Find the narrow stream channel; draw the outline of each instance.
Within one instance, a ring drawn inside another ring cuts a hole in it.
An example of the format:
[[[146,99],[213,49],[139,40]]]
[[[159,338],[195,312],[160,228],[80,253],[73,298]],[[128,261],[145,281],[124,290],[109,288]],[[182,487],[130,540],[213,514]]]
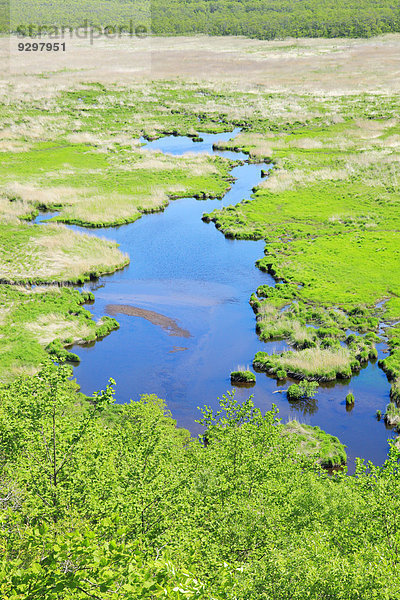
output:
[[[89,347],[76,346],[72,349],[82,360],[74,375],[86,395],[104,387],[111,376],[117,381],[117,403],[138,399],[140,394],[153,393],[164,399],[178,424],[195,433],[201,430],[194,420],[200,417],[199,405],[218,406],[217,398],[231,389],[230,372],[240,365],[251,368],[253,356],[258,350],[279,351],[286,347],[285,342],[261,343],[255,332],[255,317],[249,303],[250,294],[261,284],[275,285],[273,278],[254,267],[255,261],[263,256],[264,242],[228,240],[213,225],[201,221],[203,213],[250,198],[253,187],[261,181],[261,169],[269,169],[268,164],[244,164],[233,169],[232,174],[237,180],[222,200],[198,200],[191,198],[172,201],[164,212],[146,215],[133,224],[99,230],[93,228],[93,234],[116,240],[131,259],[130,265],[123,270],[84,286],[95,293],[95,303],[89,307],[96,319],[106,314],[116,316],[121,329]],[[279,388],[277,382],[264,374],[257,374],[257,385],[251,389],[236,388],[236,397],[243,400],[253,393],[256,405],[266,411],[276,404],[284,421],[294,418],[306,423],[318,426],[339,438],[347,447],[349,471],[353,470],[355,457],[359,456],[381,465],[387,454],[387,438],[394,436],[375,416],[377,408],[383,412],[388,401],[390,387],[385,375],[376,364],[369,363],[349,383],[321,386],[314,401],[307,403],[289,403],[284,393],[272,393]],[[147,143],[147,148],[177,155],[193,152],[206,152],[245,161],[247,156],[240,153],[212,151],[213,142],[234,138],[239,129],[229,133],[210,135],[200,134],[204,141],[194,143],[191,138],[169,136]],[[357,399],[351,411],[346,410],[345,397],[350,389]],[[378,350],[381,358],[384,346],[380,343]]]

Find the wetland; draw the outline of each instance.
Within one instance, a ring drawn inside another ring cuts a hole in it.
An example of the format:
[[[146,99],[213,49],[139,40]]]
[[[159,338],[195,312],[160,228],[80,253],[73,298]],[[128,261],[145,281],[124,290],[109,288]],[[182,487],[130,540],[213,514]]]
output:
[[[225,600],[322,600],[385,600],[399,597],[400,428],[399,97],[398,62],[400,35],[368,39],[307,39],[264,41],[231,36],[97,40],[70,39],[66,53],[15,52],[17,38],[0,39],[0,302],[0,484],[2,568],[0,596],[10,598],[120,599],[165,597]]]
[[[397,436],[388,419],[376,419],[377,411],[384,416],[388,403],[396,404],[400,377],[398,351],[399,286],[396,172],[399,156],[396,94],[360,94],[357,90],[341,95],[253,90],[248,94],[231,85],[222,94],[214,84],[159,81],[130,88],[120,84],[83,83],[57,90],[46,99],[35,98],[33,106],[18,98],[2,105],[4,127],[0,175],[3,248],[1,257],[3,306],[0,327],[7,335],[0,339],[3,381],[21,373],[33,374],[48,351],[75,358],[75,375],[83,393],[90,395],[111,377],[117,380],[117,402],[123,403],[150,391],[165,399],[178,425],[200,434],[197,406],[218,404],[218,399],[231,387],[231,372],[259,371],[251,391],[239,382],[235,387],[239,401],[252,393],[257,406],[266,411],[275,402],[284,421],[298,418],[306,425],[319,426],[346,444],[350,470],[357,455],[382,464],[388,449],[387,439]],[[290,402],[283,390],[303,377],[320,382],[316,397]],[[356,398],[352,406],[345,403],[350,392]]]
[[[178,424],[196,434],[202,431],[196,423],[197,407],[205,403],[216,408],[218,400],[231,386],[230,373],[242,364],[250,364],[257,352],[272,354],[288,348],[274,333],[271,341],[261,341],[255,333],[256,321],[248,300],[259,286],[275,287],[275,278],[255,266],[264,253],[264,243],[260,241],[229,239],[201,217],[208,211],[234,205],[251,197],[253,188],[262,181],[262,171],[271,171],[272,164],[248,162],[247,154],[213,149],[214,145],[238,136],[239,130],[222,134],[202,134],[203,142],[195,142],[186,136],[166,136],[145,144],[147,149],[161,151],[167,155],[184,155],[188,153],[217,153],[230,161],[237,160],[243,162],[230,171],[235,181],[222,199],[176,198],[164,211],[144,216],[133,224],[101,229],[101,237],[117,241],[121,250],[130,257],[130,265],[124,269],[85,286],[82,290],[92,292],[97,300],[89,309],[96,321],[104,314],[118,318],[120,329],[101,341],[86,346],[76,345],[71,349],[81,360],[75,374],[82,391],[89,396],[112,376],[117,380],[117,402],[126,402],[150,391],[164,398]],[[389,401],[390,385],[374,359],[363,364],[352,377],[346,375],[336,384],[321,384],[317,398],[290,402],[284,394],[271,395],[291,379],[280,381],[260,373],[252,390],[240,385],[236,386],[236,397],[242,401],[251,393],[257,406],[267,411],[274,401],[284,420],[301,419],[302,423],[320,427],[339,438],[347,447],[348,465],[352,472],[356,455],[381,464],[388,450],[386,439],[396,434],[375,418],[376,409],[384,412]],[[359,401],[351,411],[346,410],[346,396],[351,390]],[[176,341],[171,336],[183,338],[185,349],[175,353]],[[384,358],[385,345],[378,345],[379,358]],[[97,227],[92,234],[99,235]]]

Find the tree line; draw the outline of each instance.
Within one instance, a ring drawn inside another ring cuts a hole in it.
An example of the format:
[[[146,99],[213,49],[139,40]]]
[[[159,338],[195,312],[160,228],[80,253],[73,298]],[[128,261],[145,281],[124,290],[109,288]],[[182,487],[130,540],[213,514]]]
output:
[[[7,0],[0,0],[0,32],[16,31],[18,27],[27,27],[32,24],[80,27],[85,21],[99,27],[122,28],[127,31],[140,25],[157,35],[189,35],[199,33],[214,35],[240,35],[262,39],[276,39],[288,37],[368,37],[385,33],[400,31],[400,4],[392,0],[298,0],[153,0],[148,2],[144,0],[68,0],[62,3],[56,3],[49,0],[22,0],[9,6]]]

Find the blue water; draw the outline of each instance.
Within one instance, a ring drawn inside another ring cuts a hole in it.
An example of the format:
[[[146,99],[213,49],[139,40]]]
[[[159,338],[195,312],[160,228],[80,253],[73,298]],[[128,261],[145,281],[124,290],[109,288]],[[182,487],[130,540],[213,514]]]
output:
[[[192,198],[172,201],[164,212],[144,216],[133,224],[99,230],[91,230],[93,234],[118,241],[122,251],[129,253],[131,263],[127,268],[84,287],[95,292],[95,303],[88,307],[96,319],[111,312],[110,305],[128,305],[156,312],[176,321],[178,326],[190,333],[189,337],[178,337],[143,318],[118,313],[120,329],[90,347],[75,346],[73,350],[81,357],[81,364],[74,372],[83,392],[89,394],[105,386],[111,376],[117,381],[117,402],[126,402],[146,393],[154,393],[165,400],[178,424],[196,433],[201,429],[194,421],[200,417],[198,406],[209,405],[217,409],[217,398],[232,388],[229,375],[237,366],[251,367],[253,356],[258,350],[281,351],[287,348],[286,342],[260,342],[255,332],[255,316],[248,302],[251,294],[261,284],[275,285],[273,278],[255,268],[255,261],[264,255],[264,242],[228,240],[213,225],[201,221],[202,213],[250,198],[253,187],[261,181],[261,169],[268,169],[269,165],[244,163],[234,168],[231,174],[238,179],[222,200],[196,200]],[[314,402],[289,404],[285,393],[274,393],[283,386],[264,374],[257,374],[257,385],[251,389],[236,388],[236,396],[243,400],[253,393],[256,405],[267,411],[273,402],[278,406],[283,420],[294,418],[321,428],[337,436],[348,446],[349,466],[352,471],[355,456],[360,456],[380,464],[385,460],[388,447],[386,439],[394,435],[374,418],[377,408],[383,412],[389,400],[389,385],[383,372],[374,364],[370,363],[348,383],[321,386]],[[218,140],[227,140],[236,135],[236,131],[223,134],[201,134],[204,142],[193,142],[191,138],[169,136],[147,143],[147,148],[177,155],[189,152],[213,152],[212,145]],[[351,389],[356,400],[352,411],[346,410],[345,396]],[[247,155],[231,152],[217,152],[217,154],[245,162]],[[384,347],[379,346],[381,356]]]

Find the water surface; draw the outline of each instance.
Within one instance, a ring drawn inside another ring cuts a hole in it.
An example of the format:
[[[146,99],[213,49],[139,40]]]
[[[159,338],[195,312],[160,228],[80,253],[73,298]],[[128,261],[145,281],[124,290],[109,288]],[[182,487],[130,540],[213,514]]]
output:
[[[254,354],[260,350],[271,352],[287,349],[286,341],[262,343],[255,334],[255,316],[248,302],[251,294],[261,284],[275,285],[272,277],[256,269],[255,261],[263,256],[264,242],[228,240],[213,225],[201,221],[203,213],[250,197],[254,186],[260,182],[262,169],[268,169],[269,165],[244,163],[234,168],[231,174],[238,179],[222,200],[196,200],[192,198],[172,201],[164,212],[144,216],[133,224],[93,231],[97,235],[116,240],[131,259],[130,266],[85,287],[95,292],[95,304],[89,307],[96,319],[105,314],[116,315],[121,328],[93,346],[73,348],[82,360],[75,374],[83,392],[89,394],[105,386],[111,376],[117,381],[117,402],[126,402],[146,393],[154,393],[165,400],[178,424],[196,433],[201,429],[194,421],[201,416],[197,406],[218,406],[217,398],[231,389],[230,372],[240,367],[250,368]],[[389,383],[377,364],[370,363],[348,382],[321,386],[315,400],[307,403],[289,403],[285,393],[274,393],[283,386],[264,374],[257,374],[257,385],[251,389],[236,388],[236,396],[243,400],[253,393],[256,405],[267,411],[275,402],[284,421],[294,418],[321,428],[339,437],[348,447],[350,469],[356,455],[381,464],[387,455],[387,438],[394,435],[374,418],[377,408],[383,412],[389,400]],[[226,140],[236,135],[237,131],[214,135],[202,134],[203,142],[193,142],[191,138],[168,136],[147,144],[147,148],[177,155],[189,152],[213,152],[212,145],[219,140]],[[355,394],[355,405],[351,411],[346,410],[345,397],[350,390]],[[215,152],[221,156],[246,161],[247,155],[231,152]],[[381,357],[384,348],[382,344],[378,349]]]

